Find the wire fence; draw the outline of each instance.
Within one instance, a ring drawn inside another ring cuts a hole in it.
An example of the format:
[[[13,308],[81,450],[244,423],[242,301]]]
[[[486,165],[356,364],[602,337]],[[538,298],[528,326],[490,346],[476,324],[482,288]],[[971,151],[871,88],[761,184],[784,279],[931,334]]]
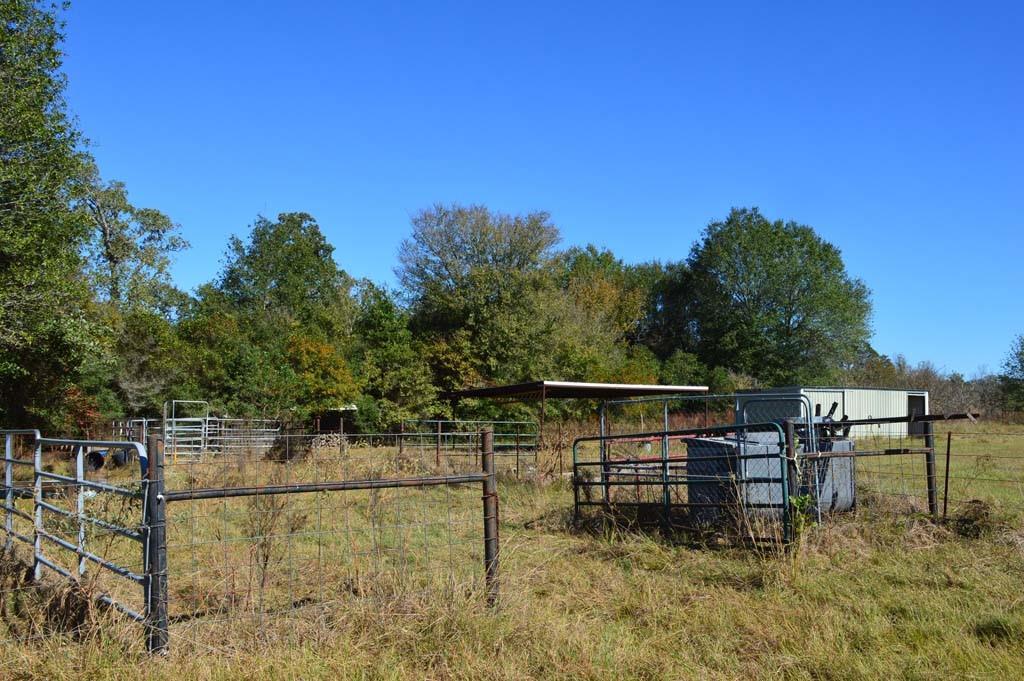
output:
[[[1010,428],[986,430],[974,423],[971,415],[912,416],[854,420],[812,414],[800,396],[747,399],[737,410],[741,419],[767,419],[764,424],[747,423],[676,430],[610,434],[576,439],[573,460],[574,515],[578,522],[597,519],[602,523],[656,524],[673,533],[688,532],[703,538],[712,535],[759,541],[790,542],[793,524],[824,523],[843,513],[856,517],[917,515],[951,523],[955,528],[974,533],[982,526],[1001,524],[1018,527],[1024,514],[1024,432]],[[668,422],[668,400],[650,401],[662,408],[662,423]],[[782,429],[783,438],[777,442],[770,429]],[[601,429],[613,430],[606,420]]]
[[[999,525],[1019,527],[1024,519],[1024,433],[988,424],[973,423],[944,429],[939,425],[934,431],[919,435],[909,435],[902,431],[890,432],[880,428],[873,436],[856,437],[858,452],[856,466],[859,507],[867,512],[904,513],[925,514],[951,523],[954,528],[969,533],[980,533],[983,528]]]
[[[657,524],[667,531],[687,530],[700,534],[722,531],[756,543],[789,541],[792,532],[791,521],[789,471],[785,431],[778,423],[766,423],[579,438],[573,444],[574,521],[579,525],[589,521],[625,523],[640,526]]]
[[[279,436],[273,448],[204,456],[165,458],[161,441],[151,436],[145,449],[140,443],[54,440],[28,432],[5,432],[4,527],[0,585],[0,639],[41,635],[50,629],[35,614],[51,610],[55,593],[75,589],[75,612],[91,612],[97,603],[116,617],[142,624],[149,650],[165,651],[172,642],[188,647],[247,646],[286,635],[278,620],[288,620],[296,637],[326,617],[351,608],[381,612],[410,611],[434,599],[494,602],[497,596],[497,500],[493,440],[489,432],[478,434],[476,456],[448,456],[438,464],[433,447],[400,446],[398,434],[336,443],[322,436]]]

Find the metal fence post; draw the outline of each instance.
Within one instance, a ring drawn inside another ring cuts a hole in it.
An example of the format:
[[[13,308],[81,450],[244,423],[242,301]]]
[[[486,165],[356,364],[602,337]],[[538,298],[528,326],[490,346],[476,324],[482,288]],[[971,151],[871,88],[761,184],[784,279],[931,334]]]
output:
[[[947,441],[945,462],[944,485],[944,492],[942,516],[944,520],[947,518],[948,504],[948,498],[951,457],[951,449],[952,431],[947,431]]]
[[[4,545],[6,549],[10,549],[13,543],[13,515],[12,510],[14,503],[13,474],[13,434],[7,433],[5,436],[5,465],[4,474],[5,496],[5,507],[6,511],[5,524],[6,536]]]
[[[498,500],[493,447],[493,431],[488,429],[481,432],[481,445],[480,449],[483,472],[486,476],[482,484],[483,488],[484,550],[485,582],[487,606],[493,607],[497,601],[499,590],[498,578],[499,570],[499,543]]]
[[[86,487],[81,483],[85,480],[84,463],[84,446],[80,444],[77,448],[76,461],[76,503],[78,530],[78,564],[77,573],[79,577],[83,576],[86,570],[86,559],[84,555],[86,538],[85,503],[85,498]]]
[[[800,478],[796,463],[796,440],[795,427],[792,420],[786,419],[784,423],[785,427],[784,436],[785,456],[780,465],[785,467],[785,471],[780,471],[783,488],[783,542],[788,545],[793,539],[793,522],[790,495],[795,491],[791,486]]]
[[[165,654],[169,647],[166,536],[166,502],[164,496],[164,468],[163,453],[156,438],[150,438],[147,449],[148,463],[145,506],[145,529],[148,537],[144,548],[146,571],[146,600],[147,650],[152,653]]]
[[[926,452],[926,466],[928,507],[929,513],[934,519],[938,518],[937,486],[935,462],[934,435],[933,424],[929,421],[924,422],[924,432]]]
[[[516,478],[519,479],[520,477],[520,436],[519,427],[520,426],[516,425],[515,440],[515,462]]]
[[[663,427],[664,427],[661,443],[662,471],[663,501],[663,520],[665,533],[669,533],[671,526],[671,491],[669,483],[670,478],[669,461],[669,442],[667,422],[668,418],[667,402],[665,402],[664,417]]]
[[[43,564],[40,559],[42,552],[43,512],[42,474],[43,470],[42,457],[42,446],[37,434],[33,462],[34,466],[33,483],[33,518],[34,522],[33,537],[33,580],[37,583],[41,580]]]
[[[437,422],[436,435],[437,439],[435,447],[435,464],[439,469],[440,465],[441,452],[442,428],[442,423],[440,419]]]

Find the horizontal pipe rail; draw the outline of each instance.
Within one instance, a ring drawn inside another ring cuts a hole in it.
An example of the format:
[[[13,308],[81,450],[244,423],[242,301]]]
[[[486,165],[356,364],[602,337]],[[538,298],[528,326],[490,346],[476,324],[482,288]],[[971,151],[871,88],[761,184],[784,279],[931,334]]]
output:
[[[144,623],[146,618],[142,615],[116,601],[106,594],[101,594],[95,597],[100,602],[120,612],[136,622]],[[49,569],[71,581],[78,582],[79,580],[69,571],[40,555],[36,559],[39,564]]]
[[[374,479],[346,481],[330,481],[311,483],[221,488],[206,488],[165,492],[163,496],[166,502],[190,500],[210,499],[333,491],[361,490],[409,487],[445,486],[483,482],[487,476],[482,472],[456,475],[412,478]]]
[[[86,515],[80,515],[75,512],[66,510],[43,501],[39,501],[37,505],[46,510],[74,520],[82,520],[102,529],[112,532],[136,541],[142,542],[144,538],[142,534],[136,531],[121,526],[115,525],[106,521]],[[33,517],[25,515],[30,521]]]
[[[99,491],[106,492],[134,499],[142,499],[144,495],[142,490],[133,490],[95,481],[80,479],[53,473],[46,471],[37,471],[37,475],[43,478],[66,483],[65,487],[83,487]]]
[[[39,536],[51,542],[116,574],[141,584],[145,581],[145,577],[106,560],[102,557],[89,551],[80,548],[74,544],[49,533],[44,530],[37,530]]]

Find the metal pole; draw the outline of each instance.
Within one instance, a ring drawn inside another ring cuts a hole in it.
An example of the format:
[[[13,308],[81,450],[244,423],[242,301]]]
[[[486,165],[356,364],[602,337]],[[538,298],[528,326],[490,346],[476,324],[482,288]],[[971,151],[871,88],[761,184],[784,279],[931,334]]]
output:
[[[557,441],[558,453],[559,479],[563,479],[564,475],[563,453],[564,447],[562,436],[562,425],[563,421],[561,417],[559,418],[558,425]],[[535,452],[535,468],[536,466],[536,450]]]
[[[13,543],[13,515],[12,510],[14,503],[13,476],[13,434],[7,433],[5,436],[5,467],[4,474],[5,496],[5,507],[6,511],[5,524],[6,535],[5,544],[5,549],[10,549]]]
[[[936,478],[933,425],[931,422],[925,422],[924,429],[926,452],[927,495],[929,513],[934,518],[938,519],[937,485]]]
[[[438,419],[437,424],[437,436],[435,457],[436,461],[435,462],[437,467],[440,467],[441,446],[442,432],[442,423],[440,419]]]
[[[400,424],[398,438],[398,450],[400,458],[404,453],[404,443],[405,423],[404,419]]]
[[[783,498],[783,542],[788,545],[793,539],[792,519],[789,498],[793,491],[792,486],[794,481],[798,479],[796,472],[796,440],[794,422],[788,418],[785,422],[785,442],[786,460],[782,463],[791,475],[781,475],[784,479]]]
[[[144,548],[146,569],[146,600],[147,650],[152,653],[166,654],[169,646],[166,535],[166,510],[164,494],[164,467],[163,454],[155,437],[151,438],[147,446],[148,465],[146,487],[146,524],[147,540]]]
[[[520,437],[519,426],[518,424],[514,427],[516,428],[515,435],[515,462],[516,478],[519,479],[520,477]]]
[[[947,442],[945,462],[944,485],[944,492],[942,516],[944,520],[947,518],[948,502],[948,493],[950,472],[951,446],[951,431],[947,431]]]
[[[666,429],[662,437],[661,449],[662,457],[663,508],[663,517],[664,531],[668,533],[671,526],[671,495],[669,483],[669,468],[668,455],[669,441]],[[667,417],[667,402],[666,404],[666,419]]]
[[[84,446],[80,445],[77,447],[76,464],[77,499],[76,504],[78,527],[78,553],[79,559],[77,572],[79,577],[85,574],[86,567],[86,559],[84,556],[86,536],[86,521],[84,520],[85,512],[85,486],[81,484],[85,480],[84,463]]]
[[[601,479],[603,483],[603,494],[605,505],[610,505],[610,489],[608,485],[607,448],[607,444],[604,438],[606,434],[607,425],[606,402],[602,402],[599,414],[600,425],[599,432],[601,439],[599,443],[599,455],[602,463],[601,470]],[[574,453],[574,475],[576,474],[575,457]]]
[[[43,467],[42,462],[42,444],[37,440],[34,455],[34,483],[33,487],[34,501],[33,567],[33,580],[37,583],[41,580],[43,564],[40,559],[42,554],[43,511],[42,478]]]
[[[542,384],[541,389],[541,404],[539,428],[538,438],[539,440],[537,449],[542,450],[544,446],[544,430],[546,418],[546,386]]]
[[[482,469],[486,476],[482,484],[483,488],[484,552],[485,581],[487,605],[493,607],[497,601],[499,590],[498,576],[499,570],[499,535],[498,500],[493,447],[493,431],[488,429],[481,432],[481,453]]]

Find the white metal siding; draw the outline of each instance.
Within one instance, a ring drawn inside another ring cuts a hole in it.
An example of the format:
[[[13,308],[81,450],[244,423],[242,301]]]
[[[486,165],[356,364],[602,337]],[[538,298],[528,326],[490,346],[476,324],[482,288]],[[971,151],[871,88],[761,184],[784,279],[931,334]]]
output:
[[[895,390],[848,389],[846,393],[847,399],[847,413],[851,419],[864,419],[903,416],[907,415],[907,391]],[[887,435],[895,437],[905,437],[907,430],[906,424],[882,424],[871,426],[855,426],[850,433],[855,437],[860,437],[870,435]]]
[[[852,419],[864,419],[908,416],[908,395],[923,395],[925,399],[925,413],[929,413],[929,397],[927,391],[913,390],[892,390],[865,388],[782,387],[753,392],[737,399],[738,419],[744,404],[755,398],[769,397],[773,394],[803,394],[810,400],[812,412],[820,403],[822,416],[826,415],[835,401],[839,404],[834,417],[837,421],[845,415]],[[771,403],[758,402],[748,404],[750,421],[759,420],[773,420],[783,416],[797,416],[800,409],[796,403],[775,402]],[[907,424],[883,424],[871,426],[856,426],[851,429],[852,437],[864,437],[874,435],[898,438],[907,436]]]
[[[812,413],[817,412],[817,405],[820,405],[820,413],[823,417],[827,415],[833,403],[838,403],[837,409],[834,415],[834,419],[840,419],[845,412],[845,395],[843,390],[831,389],[823,389],[805,388],[802,392],[810,399],[812,406]]]

